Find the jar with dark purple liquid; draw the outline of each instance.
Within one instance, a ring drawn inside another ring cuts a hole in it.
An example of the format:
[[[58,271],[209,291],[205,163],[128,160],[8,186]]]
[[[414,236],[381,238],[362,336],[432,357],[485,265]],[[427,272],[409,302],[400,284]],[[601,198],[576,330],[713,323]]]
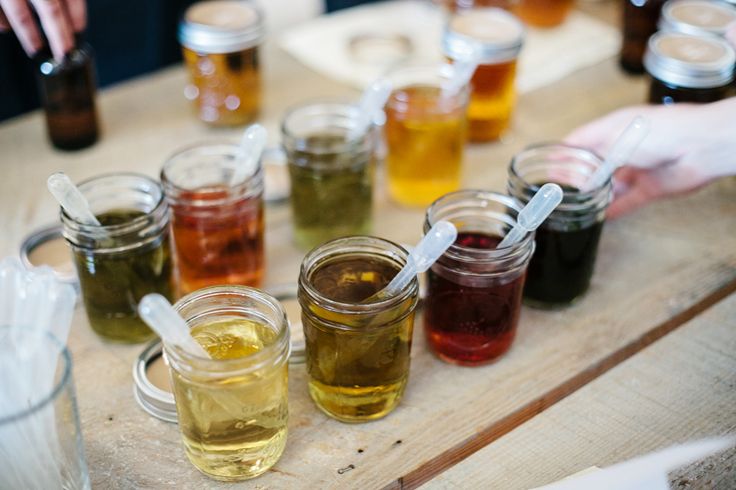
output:
[[[526,269],[534,250],[533,234],[528,234],[516,245],[496,250],[496,246],[515,223],[520,207],[514,199],[493,192],[474,190],[463,190],[446,195],[434,202],[427,211],[424,227],[426,233],[438,220],[447,220],[458,226],[458,239],[428,271],[428,293],[425,305],[424,324],[429,346],[436,355],[447,362],[471,366],[485,364],[496,359],[509,349],[515,336],[520,315],[522,294]]]
[[[536,231],[536,250],[529,266],[524,293],[525,302],[538,307],[556,307],[568,305],[584,295],[590,284],[607,207],[611,200],[612,190],[610,179],[601,186],[583,192],[587,181],[602,164],[602,160],[588,150],[559,144],[543,144],[529,147],[513,157],[509,171],[508,190],[522,205],[526,204],[542,185],[548,182],[558,183],[564,190],[562,202]]]

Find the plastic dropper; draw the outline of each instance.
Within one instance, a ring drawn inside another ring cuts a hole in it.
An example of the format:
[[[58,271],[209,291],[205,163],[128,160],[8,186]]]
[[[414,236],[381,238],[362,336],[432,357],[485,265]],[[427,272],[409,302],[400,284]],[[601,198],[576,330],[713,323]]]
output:
[[[581,188],[581,191],[586,192],[596,188],[602,185],[609,179],[616,169],[627,161],[649,132],[650,126],[649,121],[642,116],[637,116],[626,128],[614,143],[603,163]]]
[[[76,221],[87,225],[102,226],[90,209],[89,203],[76,186],[71,181],[68,176],[61,172],[57,172],[49,176],[47,183],[48,189],[69,216]]]
[[[236,157],[235,167],[230,179],[231,186],[241,183],[250,175],[251,175],[259,162],[267,141],[267,131],[261,124],[254,124],[247,127],[241,139],[237,159]]]
[[[210,358],[210,355],[204,349],[191,335],[190,330],[183,318],[176,312],[166,298],[159,294],[153,293],[143,297],[138,306],[138,311],[142,319],[162,338],[165,343],[175,345],[181,348],[191,355],[204,358]]]
[[[385,78],[378,78],[371,83],[363,92],[359,104],[359,110],[360,118],[358,123],[350,131],[349,138],[353,139],[364,132],[367,127],[373,122],[378,112],[382,110],[388,99],[391,93],[392,87],[391,82]]]
[[[460,91],[463,87],[469,83],[479,64],[480,58],[480,49],[476,46],[471,46],[467,55],[461,59],[455,60],[452,65],[453,71],[451,77],[442,84],[442,95],[446,96],[454,94]]]
[[[411,280],[418,274],[427,271],[455,241],[457,237],[457,229],[453,224],[447,221],[440,221],[435,224],[410,253],[406,263],[396,276],[391,280],[387,286],[367,299],[362,303],[374,302],[397,294],[404,289]]]
[[[563,195],[563,191],[559,185],[551,183],[547,183],[542,186],[518,214],[516,223],[499,244],[496,248],[501,248],[508,247],[516,243],[520,240],[528,233],[536,229],[562,201]]]

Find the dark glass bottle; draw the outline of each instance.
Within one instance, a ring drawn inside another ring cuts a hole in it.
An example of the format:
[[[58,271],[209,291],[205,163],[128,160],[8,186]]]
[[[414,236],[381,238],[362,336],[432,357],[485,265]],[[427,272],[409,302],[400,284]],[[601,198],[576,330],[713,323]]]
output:
[[[97,141],[99,134],[98,122],[95,103],[96,86],[92,51],[88,45],[82,44],[70,51],[61,62],[49,59],[40,63],[38,74],[40,92],[46,118],[49,139],[54,146],[63,150],[74,150],[88,147]]]
[[[657,23],[665,0],[624,0],[623,13],[623,41],[619,61],[622,68],[627,72],[634,74],[644,74],[643,58],[649,37],[657,31]]]

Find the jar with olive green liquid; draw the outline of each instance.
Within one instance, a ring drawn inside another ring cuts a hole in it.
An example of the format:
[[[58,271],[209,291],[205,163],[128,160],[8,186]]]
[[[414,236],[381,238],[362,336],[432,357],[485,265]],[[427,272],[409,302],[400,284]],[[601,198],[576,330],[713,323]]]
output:
[[[173,300],[172,267],[169,234],[169,209],[159,184],[146,176],[128,173],[102,175],[82,182],[78,187],[99,222],[99,226],[79,223],[62,210],[61,217],[64,237],[71,246],[83,300],[90,325],[96,333],[107,340],[126,343],[142,342],[151,338],[155,335],[139,317],[137,311],[138,302],[148,293],[158,293]]]

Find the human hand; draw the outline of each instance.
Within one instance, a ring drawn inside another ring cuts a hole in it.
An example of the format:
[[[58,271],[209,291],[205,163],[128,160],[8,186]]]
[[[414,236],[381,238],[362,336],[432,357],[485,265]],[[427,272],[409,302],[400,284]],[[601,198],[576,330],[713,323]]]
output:
[[[82,31],[86,24],[86,7],[85,0],[0,0],[0,31],[13,30],[27,54],[31,56],[40,50],[44,44],[41,34],[33,16],[31,6],[36,12],[55,59],[61,60],[67,52],[71,50],[74,45],[74,33]]]
[[[676,104],[668,106],[642,106],[625,108],[614,112],[573,131],[564,141],[569,144],[586,148],[605,156],[614,141],[635,116],[642,115],[650,121],[651,131],[632,156],[629,163],[617,171],[614,176],[614,200],[608,210],[608,216],[614,218],[632,211],[658,198],[692,191],[722,176],[736,174],[736,96],[719,102],[701,105],[687,104]]]

